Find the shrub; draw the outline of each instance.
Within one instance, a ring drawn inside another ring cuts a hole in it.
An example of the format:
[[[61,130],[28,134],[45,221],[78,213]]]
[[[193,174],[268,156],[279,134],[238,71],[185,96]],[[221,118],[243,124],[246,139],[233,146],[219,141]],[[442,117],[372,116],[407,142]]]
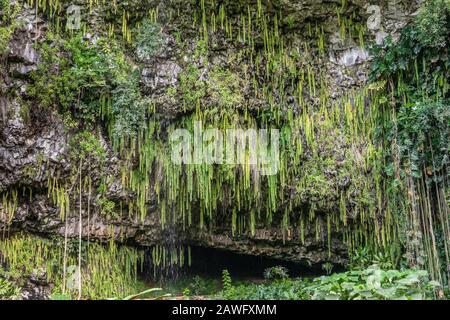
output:
[[[311,299],[316,300],[419,300],[431,299],[434,295],[434,291],[440,284],[429,280],[427,271],[408,270],[402,271],[392,270],[384,271],[375,266],[361,271],[353,271],[321,277],[314,280],[312,284],[304,289]]]
[[[450,28],[449,18],[450,16],[450,0],[431,0],[419,10],[417,22],[417,26],[419,33],[419,38],[423,45],[433,47],[445,48],[449,40]]]
[[[410,163],[412,175],[417,178],[422,177],[423,169],[426,168],[428,178],[436,175],[450,164],[450,133],[448,129],[450,121],[450,111],[449,104],[439,101],[425,101],[405,105],[400,108],[398,116],[398,122],[397,126],[398,134],[397,142],[405,162]]]
[[[150,59],[164,51],[167,45],[167,41],[162,32],[162,27],[157,23],[155,23],[147,19],[145,19],[139,29],[135,30],[135,38],[134,43],[137,57],[142,60],[150,60]]]
[[[150,101],[141,95],[139,88],[139,77],[135,72],[125,80],[118,84],[116,88],[112,92],[112,114],[114,121],[113,135],[118,138],[124,136],[134,136],[136,132],[145,127],[146,113],[150,106]]]
[[[178,89],[180,94],[183,101],[185,111],[186,110],[193,110],[199,100],[206,96],[206,92],[207,86],[205,81],[201,79],[201,73],[199,68],[190,63],[180,75],[180,80]]]
[[[102,162],[106,159],[106,152],[98,138],[90,132],[86,131],[82,131],[73,136],[70,141],[71,153],[72,158],[77,160],[82,159],[84,160],[89,159],[97,159]]]

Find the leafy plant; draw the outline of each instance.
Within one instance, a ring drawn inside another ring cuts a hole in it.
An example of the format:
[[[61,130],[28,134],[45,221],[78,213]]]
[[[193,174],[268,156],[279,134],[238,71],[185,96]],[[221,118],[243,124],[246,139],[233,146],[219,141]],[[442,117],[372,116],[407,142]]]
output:
[[[106,156],[106,152],[98,138],[90,132],[86,131],[83,131],[76,134],[72,137],[70,141],[70,145],[72,150],[72,154],[71,154],[74,159],[97,159],[101,161],[101,162],[105,160]]]
[[[10,17],[12,9],[11,6],[11,1],[9,0],[0,0],[0,11],[2,15],[1,16],[0,21],[7,21]]]
[[[11,282],[6,279],[0,277],[0,300],[14,300],[20,298],[20,288],[18,288],[15,284]]]
[[[115,213],[115,203],[112,201],[102,197],[98,199],[97,199],[96,203],[101,209],[101,213],[106,215],[109,216],[114,215]]]
[[[188,288],[184,288],[183,291],[183,296],[188,297],[191,295],[190,289]]]
[[[15,18],[19,12],[20,8],[19,4],[17,2],[13,7],[13,3],[9,0],[0,0],[0,59],[4,53],[5,53],[12,36],[18,24],[17,20]]]
[[[450,164],[450,132],[448,128],[450,121],[450,109],[448,103],[426,100],[417,103],[404,105],[399,111],[397,122],[398,137],[397,141],[404,161],[410,163],[411,171],[412,175],[417,178],[421,178],[425,167],[427,171],[427,176],[433,176]]]
[[[223,288],[222,295],[225,299],[228,299],[234,296],[235,294],[235,289],[232,283],[231,277],[229,271],[225,269],[225,270],[222,271],[222,284]]]
[[[311,285],[305,288],[305,292],[314,300],[395,300],[399,299],[404,300],[421,300],[433,298],[435,290],[440,284],[429,280],[427,271],[408,270],[402,271],[392,270],[384,271],[375,266],[365,270],[357,271],[353,271],[321,277],[314,280]]]
[[[0,55],[2,55],[6,50],[12,35],[14,31],[14,27],[13,26],[9,26],[5,27],[0,26]]]
[[[190,63],[180,75],[180,81],[178,89],[182,99],[184,106],[184,110],[193,110],[195,107],[198,101],[206,95],[206,90],[207,86],[205,81],[201,78],[201,73],[199,68]]]
[[[134,44],[138,58],[142,60],[149,60],[155,56],[163,52],[167,45],[167,40],[164,35],[162,31],[162,27],[160,24],[153,22],[148,19],[144,19],[140,28],[135,30],[135,37]]]
[[[322,269],[326,272],[327,275],[330,275],[334,267],[333,263],[327,262],[322,265]]]
[[[449,18],[450,14],[450,0],[429,0],[426,5],[422,7],[419,11],[417,22],[417,26],[418,28],[420,41],[426,46],[442,48],[445,48],[449,40],[448,37],[450,30]]]
[[[125,136],[133,136],[145,127],[146,112],[149,111],[150,101],[141,95],[138,82],[139,80],[138,74],[134,73],[125,80],[119,83],[117,87],[112,92],[112,115],[114,120],[113,135],[117,138]]]
[[[427,268],[433,278],[445,282],[449,263],[448,240],[450,236],[446,226],[448,201],[443,195],[448,184],[449,142],[449,93],[448,89],[450,58],[448,47],[450,39],[450,0],[432,0],[423,2],[416,20],[402,31],[397,42],[388,37],[385,44],[374,48],[374,58],[372,66],[372,80],[386,82],[385,92],[377,97],[382,113],[377,132],[380,143],[384,145],[385,168],[384,172],[388,180],[386,194],[389,211],[396,213],[396,217],[400,222],[400,240],[405,252],[404,256],[409,267]],[[435,241],[436,237],[443,241]]]
[[[281,280],[289,278],[289,274],[288,269],[282,266],[275,266],[273,267],[267,268],[264,272],[264,278],[270,280]]]
[[[239,107],[243,102],[243,98],[241,92],[241,88],[239,76],[229,70],[225,70],[220,68],[215,68],[209,73],[208,90],[211,100],[211,104],[218,107],[233,108]]]
[[[207,285],[206,280],[202,279],[200,276],[197,275],[192,278],[192,282],[189,285],[189,292],[194,295],[200,295],[206,293],[207,289]]]
[[[380,269],[387,270],[394,269],[395,265],[389,252],[382,252],[380,251],[375,253],[365,247],[358,247],[350,256],[350,261],[349,266],[351,270],[361,270],[366,269],[373,265],[377,265]]]
[[[308,282],[304,280],[281,280],[283,281],[278,281],[268,284],[243,284],[235,286],[233,292],[225,297],[226,299],[241,300],[303,300],[309,297],[304,293],[303,289]]]
[[[360,247],[355,250],[353,254],[350,255],[350,263],[349,265],[350,269],[355,270],[359,270],[367,268],[370,264],[372,259],[368,249],[365,247]]]

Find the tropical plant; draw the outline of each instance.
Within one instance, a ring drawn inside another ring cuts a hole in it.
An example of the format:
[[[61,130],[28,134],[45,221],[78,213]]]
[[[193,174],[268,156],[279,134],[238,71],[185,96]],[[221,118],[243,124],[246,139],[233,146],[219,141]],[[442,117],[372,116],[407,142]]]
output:
[[[439,287],[438,283],[429,280],[427,271],[407,270],[403,271],[391,270],[384,271],[375,266],[365,270],[357,271],[353,271],[325,276],[315,279],[312,284],[304,289],[311,299],[316,300],[417,300],[422,300],[434,298],[434,290]]]
[[[235,294],[235,289],[233,285],[232,284],[232,280],[229,271],[225,269],[225,270],[222,271],[222,285],[223,289],[222,292],[222,296],[225,298],[223,299],[228,299],[234,296]]]
[[[334,267],[334,266],[331,262],[327,262],[323,264],[322,265],[322,269],[327,273],[325,274],[330,275]]]
[[[264,274],[264,278],[270,280],[281,280],[289,278],[289,273],[288,269],[282,266],[275,266],[273,267],[272,267],[265,269]]]
[[[352,270],[361,270],[367,268],[370,264],[372,260],[371,256],[368,249],[365,247],[359,247],[352,253],[354,254],[350,254],[349,264],[349,268]]]

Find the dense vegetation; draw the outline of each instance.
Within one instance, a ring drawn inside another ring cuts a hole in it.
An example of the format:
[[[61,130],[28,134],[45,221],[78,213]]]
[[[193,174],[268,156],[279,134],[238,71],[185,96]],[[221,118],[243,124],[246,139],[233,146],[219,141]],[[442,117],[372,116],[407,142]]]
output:
[[[428,268],[432,272],[435,279],[448,284],[449,274],[449,249],[450,231],[448,221],[448,211],[450,144],[450,101],[448,81],[449,77],[450,55],[448,49],[450,38],[449,22],[450,6],[449,1],[433,0],[420,10],[415,24],[404,29],[399,40],[394,43],[389,37],[384,47],[377,47],[374,51],[376,57],[372,65],[373,79],[385,81],[386,89],[383,106],[389,115],[380,126],[380,137],[389,147],[385,148],[385,171],[389,182],[388,193],[391,205],[399,218],[402,237],[408,261],[411,265]]]
[[[426,271],[408,270],[404,271],[390,270],[382,270],[376,265],[360,271],[357,270],[325,276],[311,280],[305,279],[279,279],[269,284],[255,285],[242,284],[238,285],[232,285],[228,272],[224,270],[222,297],[228,299],[259,300],[424,300],[433,298],[435,289],[439,287],[438,283],[430,281]]]
[[[268,270],[266,276],[273,283],[260,285],[234,285],[229,274],[224,271],[221,297],[232,299],[417,299],[443,298],[450,277],[449,175],[450,133],[449,81],[450,4],[449,0],[432,0],[423,5],[415,21],[403,29],[397,42],[388,37],[383,45],[372,47],[371,83],[336,93],[323,65],[327,48],[323,25],[308,23],[293,37],[283,31],[293,28],[290,17],[265,9],[259,0],[256,8],[243,7],[237,16],[229,14],[226,4],[215,6],[202,0],[196,2],[191,22],[176,26],[176,14],[169,20],[175,26],[168,32],[154,7],[130,20],[126,7],[106,7],[109,25],[93,26],[86,22],[80,31],[63,30],[61,19],[64,1],[29,1],[51,23],[44,40],[35,44],[42,61],[33,72],[24,99],[60,116],[70,137],[68,159],[72,164],[70,177],[48,174],[48,195],[68,228],[69,218],[82,225],[82,211],[98,210],[110,219],[127,217],[137,222],[143,222],[152,206],[157,205],[161,230],[180,225],[183,231],[192,228],[202,232],[220,224],[229,225],[233,237],[254,236],[258,227],[270,226],[279,228],[285,241],[295,239],[302,245],[311,237],[326,244],[331,259],[333,237],[339,237],[348,247],[350,271],[332,275],[333,263],[324,264],[323,269],[329,275],[313,280],[290,280],[282,268]],[[44,267],[47,280],[54,283],[54,297],[91,298],[123,298],[144,289],[136,277],[143,254],[140,250],[86,241],[80,227],[78,239],[60,238],[50,241],[21,234],[0,241],[0,261],[8,267],[0,276],[0,297],[17,297],[17,280]],[[208,128],[278,128],[281,134],[279,174],[259,177],[262,164],[214,166],[202,164],[179,166],[170,161],[169,133],[180,127],[194,131],[194,122],[202,120]],[[176,85],[170,86],[164,96],[168,105],[182,105],[169,121],[162,103],[143,91],[140,76],[144,67],[165,54],[171,40],[190,55],[183,62]],[[368,37],[364,23],[345,10],[344,2],[336,7],[340,39],[343,43],[356,42],[363,48]],[[181,244],[168,248],[156,246],[152,249],[152,271],[190,264],[190,247]],[[105,164],[109,152],[119,157],[120,185],[134,195],[125,201],[107,198],[107,191],[114,179]],[[14,18],[18,10],[1,0],[0,55],[6,50],[16,27]],[[12,222],[17,207],[18,195],[32,192],[19,188],[2,193],[1,216]],[[221,40],[236,51],[224,65],[213,65],[210,61]],[[185,288],[184,295],[201,294],[196,283]],[[294,37],[301,40],[301,54]],[[99,179],[93,179],[93,171],[98,171]]]

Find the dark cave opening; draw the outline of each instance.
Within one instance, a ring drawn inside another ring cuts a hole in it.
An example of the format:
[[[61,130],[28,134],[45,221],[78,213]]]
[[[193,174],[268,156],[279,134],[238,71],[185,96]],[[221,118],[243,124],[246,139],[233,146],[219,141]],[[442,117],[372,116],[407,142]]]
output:
[[[194,274],[220,277],[224,269],[227,269],[233,277],[241,279],[253,279],[263,278],[264,271],[268,268],[278,266],[284,266],[289,272],[290,277],[310,277],[324,274],[320,267],[310,267],[300,263],[293,262],[272,258],[260,256],[242,254],[229,251],[211,248],[197,247],[192,247],[192,262],[188,272]]]
[[[220,279],[223,270],[227,269],[235,280],[256,280],[264,278],[264,271],[268,268],[279,266],[285,267],[288,271],[291,278],[295,278],[299,277],[304,278],[316,277],[326,274],[320,265],[309,266],[299,262],[295,262],[255,255],[243,254],[221,249],[191,246],[191,264],[189,267],[186,261],[184,267],[174,266],[167,267],[158,271],[153,268],[152,257],[150,248],[146,250],[144,267],[140,275],[150,281],[173,280],[185,276],[193,276],[198,275],[203,277]],[[342,270],[340,266],[336,266],[333,272]]]

